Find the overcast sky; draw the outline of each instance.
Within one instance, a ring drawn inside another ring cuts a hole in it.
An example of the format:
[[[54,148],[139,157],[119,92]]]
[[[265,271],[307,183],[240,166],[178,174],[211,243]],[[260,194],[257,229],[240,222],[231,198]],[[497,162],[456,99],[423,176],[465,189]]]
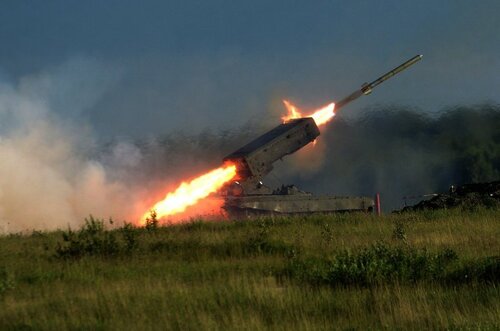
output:
[[[4,0],[0,5],[0,82],[35,93],[46,93],[52,108],[59,113],[85,119],[102,136],[142,136],[180,130],[200,131],[209,128],[231,128],[251,120],[264,121],[265,115],[276,121],[282,108],[280,100],[287,97],[305,108],[320,106],[338,100],[359,86],[415,55],[424,54],[423,61],[375,90],[373,94],[346,108],[342,116],[354,116],[374,106],[399,104],[412,106],[422,111],[434,112],[448,106],[500,101],[500,1],[395,1],[128,1],[124,0],[52,1]]]

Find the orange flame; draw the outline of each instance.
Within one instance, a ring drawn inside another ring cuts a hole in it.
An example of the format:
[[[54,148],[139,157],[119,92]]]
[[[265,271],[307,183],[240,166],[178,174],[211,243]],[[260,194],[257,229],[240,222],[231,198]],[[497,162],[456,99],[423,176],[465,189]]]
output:
[[[156,212],[158,219],[185,211],[187,207],[194,205],[200,200],[219,190],[222,186],[236,176],[236,166],[232,164],[227,164],[202,175],[188,182],[182,182],[178,188],[173,192],[168,193],[164,199],[158,202],[147,212],[141,217],[141,224],[145,224],[146,220],[150,215],[150,211],[154,210]]]
[[[292,104],[286,100],[282,100],[288,112],[288,114],[282,117],[283,121],[286,122],[292,119],[299,118],[308,117],[312,117],[315,121],[317,126],[323,125],[331,120],[335,115],[334,109],[335,105],[334,103],[331,103],[306,115],[302,114],[297,107]]]

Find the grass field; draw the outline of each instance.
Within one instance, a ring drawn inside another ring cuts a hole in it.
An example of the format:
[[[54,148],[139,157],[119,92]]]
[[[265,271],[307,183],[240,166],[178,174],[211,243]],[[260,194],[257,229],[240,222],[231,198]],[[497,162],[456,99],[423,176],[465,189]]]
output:
[[[500,211],[490,210],[466,211],[455,210],[382,216],[347,214],[205,223],[194,221],[183,225],[160,227],[153,223],[146,229],[127,226],[107,231],[108,223],[89,219],[86,226],[73,232],[63,231],[5,235],[0,238],[0,330],[98,330],[102,329],[133,330],[214,330],[225,329],[330,330],[403,329],[500,330]]]

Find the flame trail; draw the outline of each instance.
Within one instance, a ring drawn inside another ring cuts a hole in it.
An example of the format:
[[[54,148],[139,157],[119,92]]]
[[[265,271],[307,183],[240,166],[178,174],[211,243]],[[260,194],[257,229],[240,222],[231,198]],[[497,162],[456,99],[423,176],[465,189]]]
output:
[[[282,100],[288,112],[287,115],[283,116],[282,119],[285,123],[286,122],[292,119],[306,117],[312,117],[315,121],[317,126],[323,125],[331,120],[335,115],[334,109],[335,105],[333,102],[321,108],[314,111],[309,114],[302,114],[297,107],[288,101],[286,100]]]
[[[200,200],[219,190],[222,186],[236,176],[236,166],[232,164],[227,164],[223,166],[206,173],[188,182],[182,182],[178,188],[173,192],[168,193],[164,199],[158,202],[147,212],[141,217],[141,224],[144,224],[146,220],[150,215],[151,210],[155,211],[159,219],[171,215],[185,211],[187,207],[194,205]]]

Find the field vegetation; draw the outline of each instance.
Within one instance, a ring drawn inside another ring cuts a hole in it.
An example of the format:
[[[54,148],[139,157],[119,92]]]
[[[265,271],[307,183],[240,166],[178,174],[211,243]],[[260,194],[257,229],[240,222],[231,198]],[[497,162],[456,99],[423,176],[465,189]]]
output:
[[[281,330],[304,329],[376,330],[381,329],[496,330],[500,328],[500,212],[496,210],[458,210],[428,211],[380,216],[361,214],[342,214],[301,217],[273,217],[242,221],[203,222],[196,219],[182,225],[160,226],[153,217],[143,229],[127,224],[89,217],[82,228],[64,231],[11,234],[0,237],[0,330],[102,330],[106,329],[163,330],[237,329],[242,330],[276,329]]]

